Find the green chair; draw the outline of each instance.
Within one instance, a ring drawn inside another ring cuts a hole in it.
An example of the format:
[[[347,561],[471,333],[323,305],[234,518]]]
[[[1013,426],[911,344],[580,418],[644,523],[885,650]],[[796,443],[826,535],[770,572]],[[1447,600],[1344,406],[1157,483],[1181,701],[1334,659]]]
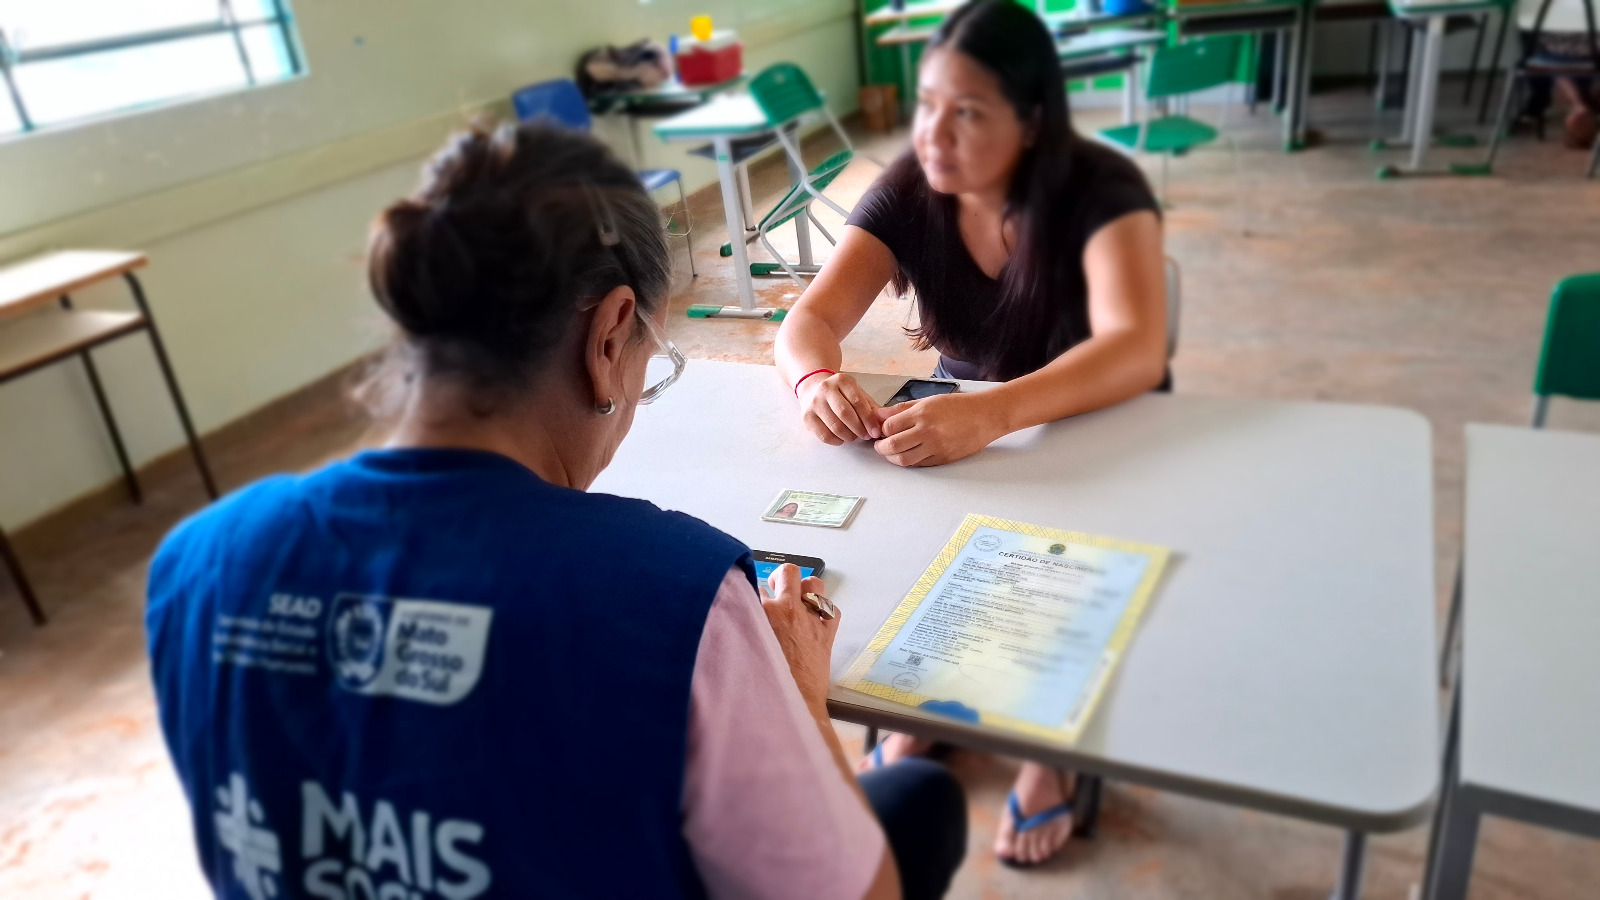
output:
[[[781,270],[803,287],[802,274],[814,274],[821,269],[818,265],[802,266],[788,261],[773,246],[767,237],[772,231],[803,214],[832,245],[837,241],[817,222],[810,205],[818,199],[841,215],[848,216],[850,212],[822,193],[855,157],[853,145],[817,90],[803,71],[794,63],[776,63],[755,76],[749,84],[749,92],[768,120],[776,126],[776,135],[795,171],[804,173],[801,178],[757,224],[757,237],[776,263],[751,263],[751,276],[770,276]],[[807,169],[799,144],[799,124],[817,118],[827,123],[844,147],[814,168]]]
[[[1160,154],[1163,162],[1158,196],[1165,197],[1168,159],[1215,140],[1220,133],[1212,126],[1183,115],[1165,114],[1152,120],[1149,101],[1161,101],[1210,89],[1231,82],[1235,76],[1243,44],[1242,36],[1230,35],[1193,40],[1173,46],[1156,48],[1151,56],[1147,81],[1145,112],[1141,122],[1104,129],[1097,133],[1101,140],[1126,151]]]
[[[1600,401],[1600,272],[1568,277],[1557,284],[1552,294],[1541,352],[1533,386],[1534,398],[1531,428],[1544,428],[1550,396],[1559,395],[1579,399]],[[1449,685],[1462,604],[1461,572],[1459,566],[1441,649],[1440,672],[1441,684]]]
[[[1557,395],[1589,400],[1600,400],[1600,272],[1569,277],[1557,284],[1552,295],[1541,354],[1534,385],[1535,403],[1532,420],[1533,427],[1541,428],[1544,424],[1550,396]]]

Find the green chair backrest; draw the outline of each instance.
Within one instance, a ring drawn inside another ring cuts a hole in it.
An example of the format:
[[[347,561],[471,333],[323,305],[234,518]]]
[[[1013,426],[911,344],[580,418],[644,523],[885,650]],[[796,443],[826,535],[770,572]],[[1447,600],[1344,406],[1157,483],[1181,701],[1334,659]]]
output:
[[[801,185],[794,185],[788,192],[761,221],[758,226],[762,231],[770,231],[782,225],[802,212],[816,198]],[[809,172],[809,183],[818,191],[823,191],[831,184],[853,159],[853,151],[847,148],[833,154]]]
[[[786,122],[801,114],[821,107],[824,101],[802,69],[793,63],[777,63],[764,70],[750,81],[749,91],[771,124]]]
[[[1583,399],[1600,400],[1600,272],[1569,277],[1558,283],[1553,291],[1541,354],[1534,385],[1534,394],[1542,396],[1561,395]]]
[[[1243,41],[1242,36],[1232,35],[1192,40],[1181,44],[1156,48],[1151,58],[1146,95],[1153,99],[1202,91],[1231,81],[1235,75]]]

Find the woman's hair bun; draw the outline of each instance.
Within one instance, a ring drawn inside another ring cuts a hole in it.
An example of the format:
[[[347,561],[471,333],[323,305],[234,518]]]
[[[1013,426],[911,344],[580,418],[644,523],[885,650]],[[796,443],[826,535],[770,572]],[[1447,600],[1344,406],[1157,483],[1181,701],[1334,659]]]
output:
[[[670,259],[656,207],[633,174],[598,141],[586,134],[534,124],[493,128],[481,125],[456,135],[428,162],[420,190],[382,211],[373,225],[369,246],[369,281],[375,299],[421,354],[425,375],[464,374],[481,387],[514,387],[538,370],[587,302],[628,283],[646,311],[663,302],[670,279]],[[613,229],[620,239],[609,245],[600,238],[603,227]]]

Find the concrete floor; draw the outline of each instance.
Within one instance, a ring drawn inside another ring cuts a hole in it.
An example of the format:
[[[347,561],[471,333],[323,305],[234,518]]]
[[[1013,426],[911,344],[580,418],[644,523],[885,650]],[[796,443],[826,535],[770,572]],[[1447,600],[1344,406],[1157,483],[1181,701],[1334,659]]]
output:
[[[1524,423],[1549,288],[1562,275],[1600,268],[1600,181],[1582,181],[1583,155],[1526,139],[1511,144],[1494,179],[1373,180],[1375,166],[1399,157],[1365,149],[1377,129],[1365,96],[1319,97],[1313,109],[1326,145],[1294,156],[1279,153],[1275,119],[1232,108],[1225,132],[1235,138],[1172,163],[1167,250],[1184,268],[1183,332],[1173,371],[1180,392],[1391,404],[1419,409],[1435,426],[1438,585],[1442,601],[1453,576],[1460,540],[1462,425],[1469,421]],[[166,529],[201,501],[195,477],[178,459],[146,472],[149,496],[143,508],[89,501],[22,534],[19,544],[53,621],[43,630],[29,626],[7,582],[0,595],[0,898],[202,897],[182,798],[159,738],[142,651],[142,586],[148,555]],[[1341,838],[1335,830],[1122,785],[1110,785],[1100,833],[1041,869],[1018,873],[998,867],[988,849],[1013,764],[979,755],[959,754],[951,763],[969,788],[972,804],[971,852],[952,893],[955,897],[1218,898],[1305,900],[1327,896]],[[308,467],[359,443],[367,426],[341,398],[345,382],[333,377],[208,438],[222,481],[237,486],[268,472]],[[1476,900],[1547,900],[1600,897],[1600,843],[1491,819],[1483,830],[1471,896]],[[909,302],[885,295],[846,344],[846,366],[863,371],[924,373],[933,363],[910,349],[899,331],[911,314]],[[672,318],[670,332],[688,356],[765,362],[770,358],[772,324]],[[723,235],[719,201],[709,190],[695,198],[699,278],[680,277],[676,304],[734,302],[728,264],[714,255]],[[1373,841],[1366,897],[1405,899],[1420,876],[1425,832],[1418,830]],[[1600,431],[1600,409],[1557,401],[1551,426]],[[865,161],[854,164],[832,191],[847,207],[877,172]],[[864,139],[860,149],[885,160],[904,146],[904,134]],[[760,281],[763,304],[787,305],[796,291],[791,282]],[[754,176],[757,195],[775,196],[785,175],[772,165]],[[1077,116],[1083,131],[1112,121],[1100,110]],[[1472,158],[1482,151],[1439,149],[1435,160]],[[1465,111],[1447,105],[1440,121],[1465,125]],[[853,752],[861,730],[840,725]],[[1217,121],[1218,109],[1196,109],[1196,116]],[[818,214],[831,230],[840,220],[825,210]]]

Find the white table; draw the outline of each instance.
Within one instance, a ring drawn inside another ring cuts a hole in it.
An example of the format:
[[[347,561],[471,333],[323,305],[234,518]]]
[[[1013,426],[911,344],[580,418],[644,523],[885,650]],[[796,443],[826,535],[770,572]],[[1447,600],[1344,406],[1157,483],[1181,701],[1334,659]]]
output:
[[[1438,776],[1430,433],[1420,415],[1388,408],[1148,395],[1115,408],[1011,435],[975,457],[939,468],[899,470],[862,443],[830,448],[802,430],[790,391],[773,368],[693,360],[678,385],[656,403],[640,409],[632,433],[594,489],[639,497],[698,516],[759,549],[819,556],[826,561],[829,594],[845,611],[832,665],[837,679],[969,511],[1167,546],[1177,555],[1096,718],[1075,748],[992,731],[837,688],[830,697],[834,716],[1335,826],[1349,831],[1339,897],[1359,896],[1365,833],[1401,830],[1424,819]],[[780,490],[789,488],[859,495],[867,498],[848,529],[835,530],[762,522],[759,514]],[[862,384],[882,402],[904,379],[897,376],[862,376]]]
[[[732,140],[754,136],[791,126],[788,122],[771,122],[749,93],[731,93],[721,95],[700,106],[657,123],[653,128],[657,136],[665,141],[710,140],[713,146],[728,228],[732,262],[735,268],[739,305],[722,307],[720,317],[778,319],[777,309],[756,307],[744,235],[737,234],[737,224],[743,220],[742,205],[732,155]],[[804,266],[813,265],[809,228],[805,215],[794,218],[800,264]],[[792,182],[797,184],[806,175],[785,154]]]
[[[1068,13],[1046,14],[1041,11],[1040,16],[1053,35],[1058,35],[1057,50],[1069,81],[1104,73],[1089,66],[1087,71],[1075,72],[1093,58],[1118,56],[1165,43],[1166,33],[1149,29],[1116,28],[1111,26],[1145,24],[1160,21],[1162,13],[1156,9],[1130,14],[1093,13],[1084,5]],[[899,23],[877,36],[875,43],[881,46],[899,46],[906,80],[903,92],[908,100],[914,92],[910,47],[930,40],[942,24],[911,25],[912,18],[947,14],[960,5],[935,0],[911,6],[905,11],[895,12],[887,6],[864,18],[865,25]],[[1123,114],[1124,123],[1132,121],[1137,89],[1136,59],[1125,67]]]
[[[1410,161],[1403,171],[1414,174],[1423,171],[1433,134],[1439,83],[1439,75],[1446,21],[1452,15],[1506,9],[1506,0],[1389,0],[1391,11],[1397,18],[1423,23],[1424,38],[1413,45],[1402,130],[1397,142],[1410,144]],[[1379,175],[1398,175],[1399,171],[1387,166]]]
[[[1463,654],[1445,766],[1445,797],[1436,816],[1425,895],[1430,900],[1465,897],[1481,817],[1489,813],[1600,838],[1600,584],[1594,566],[1600,544],[1600,435],[1468,424],[1465,516]]]
[[[1134,121],[1138,97],[1140,50],[1162,46],[1168,39],[1166,32],[1152,29],[1109,28],[1073,34],[1057,40],[1056,49],[1066,77],[1071,81],[1079,70],[1097,73],[1107,62],[1123,71],[1122,119],[1125,125]]]

